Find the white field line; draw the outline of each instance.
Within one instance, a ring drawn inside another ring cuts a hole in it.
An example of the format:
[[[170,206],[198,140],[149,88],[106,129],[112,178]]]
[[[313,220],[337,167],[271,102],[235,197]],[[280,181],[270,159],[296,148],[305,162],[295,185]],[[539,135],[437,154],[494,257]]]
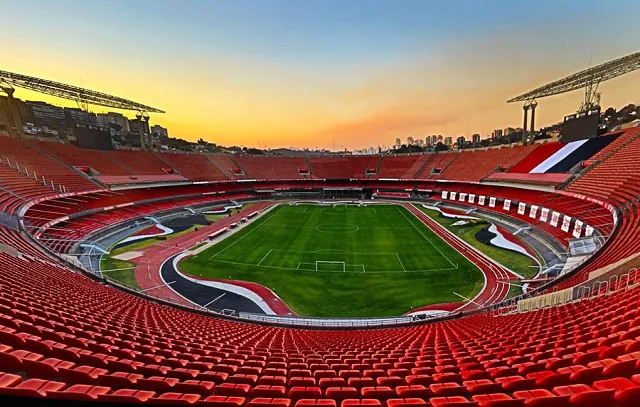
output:
[[[256,230],[263,226],[266,223],[276,215],[283,207],[284,206],[278,206],[278,208],[272,212],[272,214],[269,218],[265,219],[262,223],[231,244],[213,255],[209,258],[210,261],[228,249],[244,239]]]
[[[467,247],[467,248],[486,261],[494,273],[501,268],[508,273],[509,273],[520,279],[525,278],[512,270],[506,267],[500,263],[476,248],[445,227],[440,225],[442,231],[458,241],[460,243]],[[421,213],[437,225],[439,225],[439,223],[426,213],[423,212]],[[428,227],[430,227],[421,221],[417,216],[415,217]],[[496,273],[496,277],[497,276],[502,273]],[[458,252],[462,255],[464,253]],[[415,208],[419,211],[419,208]]]
[[[398,254],[399,253],[395,253],[396,256],[404,272],[408,272],[407,271],[400,258]]]
[[[360,230],[391,230],[400,229],[398,230],[407,229],[411,229],[411,226],[391,226],[369,227],[363,227],[355,225]],[[295,228],[303,229],[306,228],[314,229],[318,226],[294,225],[279,225],[268,225],[267,228],[288,228],[286,229]],[[327,225],[320,224],[321,227],[326,227]]]
[[[399,211],[412,226],[430,243],[440,254],[443,257],[453,266],[456,267],[456,266],[434,243],[416,226],[410,220],[402,210],[398,207],[397,207]]]
[[[183,252],[173,258],[173,267],[176,273],[183,277],[185,279],[198,284],[211,287],[217,288],[221,290],[231,292],[246,298],[254,303],[259,307],[268,315],[275,315],[275,313],[262,297],[251,290],[246,288],[218,281],[202,280],[185,274],[180,271],[178,264],[183,258],[188,256],[189,252]],[[169,286],[170,289],[183,298],[199,307],[202,306],[186,298]],[[164,282],[164,279],[161,272],[162,266],[159,270],[159,274]],[[275,295],[271,290],[267,288],[270,291]],[[167,262],[168,258],[163,264]]]
[[[323,249],[317,250],[308,251],[302,250],[280,249],[271,249],[272,252],[307,253],[316,253],[334,254],[365,255],[372,256],[379,255],[394,256],[397,254],[394,252],[355,252],[344,250]]]
[[[268,253],[267,251],[267,253],[260,261],[257,265],[258,266],[260,266],[265,259],[270,255],[273,250],[272,248],[271,251],[270,249]]]
[[[262,265],[258,266],[254,264],[250,263],[244,263],[232,261],[213,259],[210,261],[214,262],[244,266],[266,268],[278,270],[297,271],[314,271],[316,270],[311,270],[299,268],[301,264],[306,264],[315,265],[315,263],[300,262],[296,268],[290,267],[282,267]],[[442,271],[454,270],[458,267],[452,267],[448,268],[423,269],[417,270],[405,270],[407,271],[399,270],[369,271],[365,273],[369,274],[374,273],[378,274],[391,273],[412,273]],[[355,273],[362,274],[362,271],[345,271],[348,273]],[[326,271],[318,270],[318,272],[332,272],[330,271]]]
[[[489,272],[493,273],[497,281],[501,280],[506,275],[508,280],[508,273],[518,276],[516,273],[498,263],[494,260],[477,249],[446,228],[441,226],[442,230],[463,245],[476,257],[477,261],[473,260],[464,253],[464,254],[456,249],[458,252],[470,261],[480,270],[484,280],[483,287],[472,300],[473,302],[484,293],[487,287],[487,274]],[[490,293],[490,298],[483,304],[490,304],[494,302],[493,297],[493,289]],[[469,303],[465,303],[453,311],[458,311],[463,309],[469,305]],[[436,221],[427,214],[422,212],[425,216],[437,225],[439,225]],[[488,267],[488,272],[484,272],[479,263],[481,263]],[[495,291],[503,297],[507,295],[503,293],[503,289],[499,292]]]
[[[352,266],[350,267],[355,267],[360,266],[362,269],[362,273],[366,273],[366,269],[364,264],[356,264],[352,265],[347,265],[347,267]]]
[[[212,247],[238,233],[257,222],[261,219],[268,215],[282,205],[281,203],[276,203],[265,208],[252,220],[249,222],[238,226],[237,228],[231,229],[215,238],[211,240],[204,240],[191,246],[188,249],[191,255],[196,255]]]

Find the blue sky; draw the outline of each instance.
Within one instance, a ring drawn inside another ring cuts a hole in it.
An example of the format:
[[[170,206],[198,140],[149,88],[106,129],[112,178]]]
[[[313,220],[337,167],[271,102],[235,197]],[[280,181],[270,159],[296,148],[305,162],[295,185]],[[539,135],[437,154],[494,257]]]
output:
[[[168,115],[151,119],[167,125],[173,135],[193,139],[203,136],[226,145],[240,139],[244,144],[287,145],[314,146],[331,134],[350,147],[381,144],[399,136],[446,133],[455,136],[466,133],[467,127],[484,135],[493,129],[519,124],[519,106],[504,106],[505,98],[586,67],[591,57],[596,64],[637,50],[638,25],[634,18],[638,3],[630,1],[559,0],[517,1],[490,0],[428,1],[309,1],[301,0],[249,1],[90,0],[20,1],[0,0],[5,16],[3,27],[6,48],[0,68],[90,87],[164,108]],[[553,100],[539,109],[541,125],[559,120],[579,103],[579,94]],[[634,101],[628,87],[638,82],[638,75],[631,74],[622,85],[603,86],[605,103],[618,104]],[[391,135],[381,130],[392,128]]]

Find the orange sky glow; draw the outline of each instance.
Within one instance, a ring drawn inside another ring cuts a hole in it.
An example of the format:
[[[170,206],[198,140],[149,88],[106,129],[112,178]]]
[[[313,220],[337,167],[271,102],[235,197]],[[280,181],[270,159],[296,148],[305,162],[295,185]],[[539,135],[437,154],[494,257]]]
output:
[[[116,95],[161,108],[168,113],[151,115],[151,123],[168,127],[170,135],[193,141],[202,138],[220,145],[239,145],[260,147],[337,148],[353,149],[392,144],[396,138],[420,138],[434,134],[457,137],[479,133],[484,137],[497,128],[522,126],[522,105],[505,103],[509,98],[587,67],[591,58],[597,64],[635,51],[633,41],[620,38],[615,44],[598,38],[598,32],[581,40],[579,35],[569,38],[567,33],[583,24],[580,19],[566,26],[541,26],[549,38],[541,42],[532,38],[528,27],[507,32],[498,29],[472,38],[444,40],[428,49],[416,48],[388,60],[381,58],[375,64],[369,60],[329,61],[321,66],[245,55],[224,57],[209,54],[173,55],[171,49],[152,60],[137,60],[135,51],[128,51],[126,59],[116,60],[101,52],[83,48],[59,50],[46,42],[13,36],[3,47],[2,69],[84,87]],[[640,72],[635,72],[601,85],[603,107],[619,107],[638,101]],[[579,90],[571,93],[540,100],[536,115],[538,127],[555,123],[576,110],[583,96]],[[43,100],[61,106],[75,106],[75,102],[62,100],[19,89],[15,96],[23,100]],[[109,111],[97,106],[90,106],[93,112]],[[639,31],[636,23],[628,30]]]

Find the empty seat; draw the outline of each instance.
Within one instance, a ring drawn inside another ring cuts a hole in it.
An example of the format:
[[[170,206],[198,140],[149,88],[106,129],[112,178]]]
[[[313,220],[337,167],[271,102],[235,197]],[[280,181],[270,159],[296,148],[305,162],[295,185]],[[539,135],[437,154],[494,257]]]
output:
[[[598,390],[594,389],[587,385],[583,384],[574,384],[576,385],[562,386],[554,388],[553,391],[556,395],[563,396],[569,396],[569,400],[571,404],[581,406],[605,406],[613,403],[615,391],[614,389]]]
[[[616,403],[621,406],[630,407],[637,405],[640,400],[640,386],[628,379],[618,377],[610,379],[594,382],[593,387],[596,390],[606,391],[609,390],[614,390],[614,398]]]
[[[563,395],[561,396],[554,394],[548,390],[542,389],[534,389],[532,390],[517,391],[513,393],[513,397],[524,401],[525,406],[530,407],[565,407],[569,406],[570,395]]]

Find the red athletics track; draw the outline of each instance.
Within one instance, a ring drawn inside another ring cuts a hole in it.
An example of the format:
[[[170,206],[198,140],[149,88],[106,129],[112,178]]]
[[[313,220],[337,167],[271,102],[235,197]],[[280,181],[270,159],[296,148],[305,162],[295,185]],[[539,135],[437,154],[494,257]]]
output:
[[[207,239],[208,235],[229,226],[252,212],[263,210],[274,204],[270,202],[260,202],[229,217],[224,218],[208,226],[203,227],[197,231],[169,240],[164,243],[159,243],[140,250],[143,255],[129,261],[136,263],[135,274],[136,280],[141,289],[146,290],[152,288],[147,294],[184,305],[191,306],[194,305],[164,285],[159,273],[162,264],[171,257],[186,250],[200,242]],[[255,283],[247,284],[243,282],[223,281],[226,283],[238,285],[250,289],[263,298],[278,315],[290,315],[291,311],[282,301],[269,290],[265,288],[259,289]]]
[[[516,276],[502,266],[485,256],[440,225],[412,204],[407,203],[402,205],[412,213],[430,229],[457,251],[479,268],[484,275],[485,279],[485,285],[480,293],[473,300],[473,302],[467,302],[456,310],[471,310],[479,307],[475,304],[486,305],[497,303],[505,299],[508,294],[510,286],[507,282],[511,280],[517,280]]]

